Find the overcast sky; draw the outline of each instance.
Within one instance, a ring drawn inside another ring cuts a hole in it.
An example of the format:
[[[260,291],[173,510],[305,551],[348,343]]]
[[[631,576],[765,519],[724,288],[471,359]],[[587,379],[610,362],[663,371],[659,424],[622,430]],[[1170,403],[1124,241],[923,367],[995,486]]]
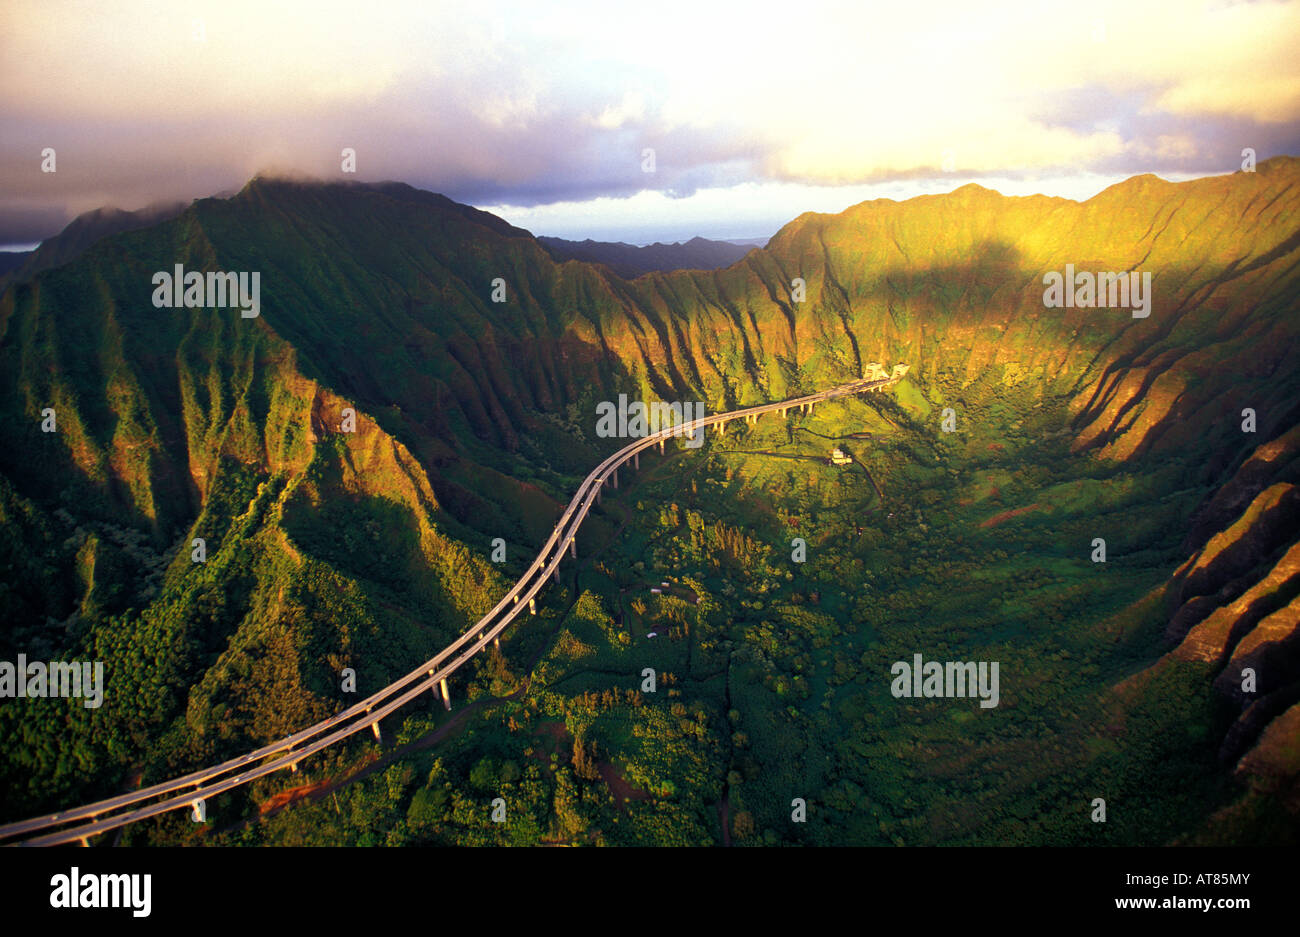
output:
[[[80,212],[106,205],[129,208],[240,188],[257,171],[291,171],[328,179],[401,180],[495,212],[535,233],[633,241],[767,236],[804,210],[837,211],[870,197],[904,198],[977,181],[1011,195],[1038,192],[1082,199],[1127,176],[1150,171],[1173,180],[1237,170],[1245,147],[1267,156],[1300,153],[1300,12],[1298,3],[1178,0],[1083,3],[867,2],[777,4],[662,0],[637,3],[373,2],[80,2],[2,0],[0,43],[0,244],[28,243],[50,236]],[[342,148],[356,149],[356,175],[341,173]],[[57,172],[40,171],[45,147],[55,148]],[[645,150],[654,150],[654,172],[646,172]]]

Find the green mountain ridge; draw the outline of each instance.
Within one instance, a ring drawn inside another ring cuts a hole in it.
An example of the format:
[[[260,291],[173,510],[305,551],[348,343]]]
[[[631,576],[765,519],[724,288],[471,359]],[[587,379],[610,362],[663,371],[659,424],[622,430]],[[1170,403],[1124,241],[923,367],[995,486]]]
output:
[[[862,203],[837,215],[804,214],[730,268],[621,277],[605,267],[554,259],[532,235],[486,213],[404,185],[308,184],[257,177],[231,199],[200,199],[166,222],[100,239],[66,262],[9,285],[0,298],[0,480],[3,653],[92,654],[109,662],[113,691],[97,715],[11,700],[0,711],[0,737],[16,755],[3,771],[6,816],[32,813],[245,750],[332,712],[343,702],[337,673],[351,665],[369,692],[423,660],[487,609],[550,526],[578,478],[609,448],[594,435],[595,403],[623,392],[642,398],[704,400],[711,413],[857,379],[870,362],[911,365],[890,413],[918,441],[953,406],[964,433],[983,444],[1023,421],[1064,437],[1073,456],[1103,465],[1178,465],[1183,483],[1204,489],[1196,548],[1236,519],[1256,495],[1214,493],[1297,422],[1297,158],[1274,158],[1250,172],[1177,184],[1141,175],[1081,203],[1048,197],[1008,198],[971,184],[944,196]],[[1042,276],[1070,264],[1078,271],[1152,271],[1152,315],[1136,320],[1124,309],[1045,309]],[[243,320],[236,309],[154,309],[153,271],[260,271],[261,317]],[[488,562],[486,543],[499,535],[511,545],[505,570]],[[1275,561],[1284,543],[1271,541],[1237,577]],[[192,538],[207,540],[207,562],[190,562]],[[1254,437],[1239,429],[1245,407],[1257,414]],[[44,407],[55,409],[57,433],[41,432]],[[345,406],[356,410],[356,433],[341,432]],[[792,301],[794,279],[806,281],[806,301]],[[491,300],[499,277],[507,301]]]
[[[539,240],[556,260],[561,262],[569,259],[606,264],[620,277],[631,278],[653,271],[666,272],[681,269],[713,269],[730,266],[743,258],[755,245],[743,245],[693,236],[689,241],[669,244],[657,242],[643,247],[620,242],[600,242],[589,239],[580,242],[553,237],[538,236]]]

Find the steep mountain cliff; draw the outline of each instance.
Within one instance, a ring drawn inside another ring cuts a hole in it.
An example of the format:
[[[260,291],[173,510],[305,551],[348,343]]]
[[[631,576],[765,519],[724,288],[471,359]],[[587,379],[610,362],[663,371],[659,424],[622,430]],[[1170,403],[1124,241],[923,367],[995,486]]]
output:
[[[972,441],[990,443],[1026,420],[1067,437],[1074,456],[1119,465],[1175,466],[1179,483],[1208,493],[1183,546],[1191,558],[1169,581],[1170,638],[1199,659],[1258,661],[1267,678],[1224,748],[1236,759],[1258,737],[1251,765],[1276,764],[1273,726],[1293,718],[1295,490],[1300,160],[1279,157],[1248,172],[1175,185],[1139,176],[1082,203],[1047,197],[1007,198],[976,186],[899,203],[874,200],[836,215],[804,214],[728,269],[653,273],[628,281],[606,267],[555,259],[532,235],[485,213],[403,185],[310,184],[257,178],[231,199],[201,199],[167,221],[82,244],[70,260],[11,283],[0,299],[0,557],[3,654],[94,655],[108,663],[112,688],[102,710],[58,711],[16,700],[0,709],[7,815],[24,814],[249,747],[341,706],[339,671],[351,665],[367,693],[426,657],[488,606],[551,523],[572,484],[598,457],[594,404],[619,394],[704,401],[712,412],[857,379],[871,362],[910,364],[898,413],[938,434],[939,407],[954,407]],[[245,319],[237,307],[157,308],[153,275],[182,270],[258,272],[261,314]],[[1150,273],[1149,315],[1122,308],[1048,308],[1043,276],[1074,271]],[[486,543],[499,535],[512,545],[505,569],[488,562]],[[194,539],[205,540],[206,560],[193,560]]]

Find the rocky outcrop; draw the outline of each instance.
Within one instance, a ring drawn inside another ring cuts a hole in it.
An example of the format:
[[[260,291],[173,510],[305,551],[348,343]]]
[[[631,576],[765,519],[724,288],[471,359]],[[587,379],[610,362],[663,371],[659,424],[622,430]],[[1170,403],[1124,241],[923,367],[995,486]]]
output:
[[[1293,427],[1253,449],[1227,481],[1212,494],[1197,512],[1187,541],[1198,547],[1176,572],[1164,590],[1171,614],[1165,636],[1177,645],[1136,681],[1143,682],[1158,670],[1194,661],[1213,666],[1213,688],[1240,712],[1221,740],[1219,755],[1254,792],[1284,793],[1282,800],[1300,816],[1300,798],[1286,793],[1300,781],[1300,757],[1296,751],[1300,730],[1300,608],[1300,528],[1296,484],[1281,479],[1294,478],[1300,435]]]

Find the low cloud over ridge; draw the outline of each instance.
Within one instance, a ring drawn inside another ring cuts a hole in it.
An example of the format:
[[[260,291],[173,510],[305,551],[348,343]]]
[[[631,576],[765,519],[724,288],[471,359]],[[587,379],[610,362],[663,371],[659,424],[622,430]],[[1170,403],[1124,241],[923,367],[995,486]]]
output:
[[[785,191],[916,183],[903,194],[979,179],[1018,179],[1039,190],[1068,195],[1069,179],[1155,172],[1171,177],[1233,171],[1245,146],[1267,155],[1300,152],[1300,5],[1293,3],[1104,2],[1048,10],[1035,3],[807,4],[777,7],[661,3],[623,13],[600,3],[570,3],[542,14],[532,5],[473,1],[425,6],[233,3],[193,10],[152,2],[95,11],[57,2],[10,4],[0,55],[4,85],[0,243],[32,241],[49,235],[76,213],[107,204],[133,208],[163,199],[196,197],[239,186],[257,171],[276,168],[340,179],[340,150],[355,147],[359,180],[398,179],[475,204],[502,207],[516,224],[540,218],[552,234],[579,235],[563,205],[636,205],[637,192],[660,192],[661,214],[637,221],[654,227],[693,200],[698,208],[733,205]],[[55,147],[59,172],[40,173],[40,152]],[[655,172],[643,172],[645,149],[655,150]]]

